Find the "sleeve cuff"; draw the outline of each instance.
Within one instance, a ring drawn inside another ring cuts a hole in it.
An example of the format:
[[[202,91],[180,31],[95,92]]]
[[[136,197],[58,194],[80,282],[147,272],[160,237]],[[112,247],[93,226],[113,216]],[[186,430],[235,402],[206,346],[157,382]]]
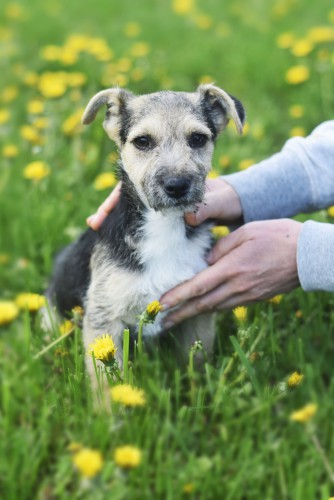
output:
[[[334,292],[334,225],[312,221],[308,221],[304,223],[299,236],[297,251],[297,262],[298,274],[301,286],[304,291],[325,291]]]

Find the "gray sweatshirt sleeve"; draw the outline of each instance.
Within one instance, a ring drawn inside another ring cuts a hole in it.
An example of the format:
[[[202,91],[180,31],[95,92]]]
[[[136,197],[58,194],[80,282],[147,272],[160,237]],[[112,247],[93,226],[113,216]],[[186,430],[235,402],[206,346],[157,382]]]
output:
[[[241,202],[245,222],[268,219],[290,217],[302,212],[311,212],[334,204],[334,120],[323,123],[319,126],[306,138],[292,138],[286,143],[281,152],[244,171],[223,177],[235,190],[238,194]],[[317,290],[334,291],[334,225],[309,221],[303,224],[298,243],[297,256],[298,273],[302,288],[306,291]]]
[[[224,176],[224,180],[231,184],[240,197],[245,222],[294,216],[299,213],[314,211],[334,204],[334,120],[322,123],[306,138],[296,137],[287,141],[282,151],[244,171]]]

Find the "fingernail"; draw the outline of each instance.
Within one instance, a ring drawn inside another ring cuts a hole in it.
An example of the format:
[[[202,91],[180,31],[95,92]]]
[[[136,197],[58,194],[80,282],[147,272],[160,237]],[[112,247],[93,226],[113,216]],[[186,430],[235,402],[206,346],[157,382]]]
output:
[[[91,223],[94,219],[94,215],[92,215],[86,218],[86,222],[89,226]]]

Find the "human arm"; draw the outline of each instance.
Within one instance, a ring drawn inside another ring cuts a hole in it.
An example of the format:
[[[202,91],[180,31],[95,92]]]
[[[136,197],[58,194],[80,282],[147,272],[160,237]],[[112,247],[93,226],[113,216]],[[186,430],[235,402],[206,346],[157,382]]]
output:
[[[287,141],[282,151],[244,171],[222,177],[237,192],[241,202],[243,217],[245,222],[286,217],[291,217],[300,213],[307,213],[324,208],[334,203],[334,119],[321,124],[307,137],[295,137]]]
[[[334,291],[334,226],[310,221],[303,224],[294,221],[274,220],[263,223],[246,224],[249,221],[289,216],[325,207],[334,203],[334,120],[321,125],[307,138],[295,138],[290,140],[280,153],[245,171],[224,177],[223,181],[230,184],[238,197],[245,225],[217,243],[213,253],[214,259],[209,260],[210,267],[187,282],[165,294],[161,299],[166,309],[179,306],[178,310],[167,316],[166,322],[176,323],[188,317],[214,309],[223,309],[260,300],[294,288],[300,284],[305,291],[318,290]],[[196,215],[187,215],[187,222],[196,224],[210,217],[210,202],[201,207]],[[281,231],[288,228],[291,234],[288,239],[280,238]]]

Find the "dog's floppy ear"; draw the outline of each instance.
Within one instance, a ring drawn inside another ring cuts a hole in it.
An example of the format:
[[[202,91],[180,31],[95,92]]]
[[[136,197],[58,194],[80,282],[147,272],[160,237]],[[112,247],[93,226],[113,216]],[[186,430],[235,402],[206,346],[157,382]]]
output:
[[[211,84],[201,84],[197,90],[201,95],[205,108],[217,131],[218,134],[224,129],[230,118],[234,121],[237,130],[239,134],[242,134],[243,127],[245,120],[245,111],[241,102],[237,99],[218,87]]]
[[[108,106],[103,126],[109,137],[119,144],[122,124],[122,119],[126,113],[125,111],[127,102],[135,96],[132,93],[124,89],[118,88],[111,88],[99,92],[90,100],[84,112],[82,119],[82,124],[90,124],[95,118],[99,109],[104,105]]]

